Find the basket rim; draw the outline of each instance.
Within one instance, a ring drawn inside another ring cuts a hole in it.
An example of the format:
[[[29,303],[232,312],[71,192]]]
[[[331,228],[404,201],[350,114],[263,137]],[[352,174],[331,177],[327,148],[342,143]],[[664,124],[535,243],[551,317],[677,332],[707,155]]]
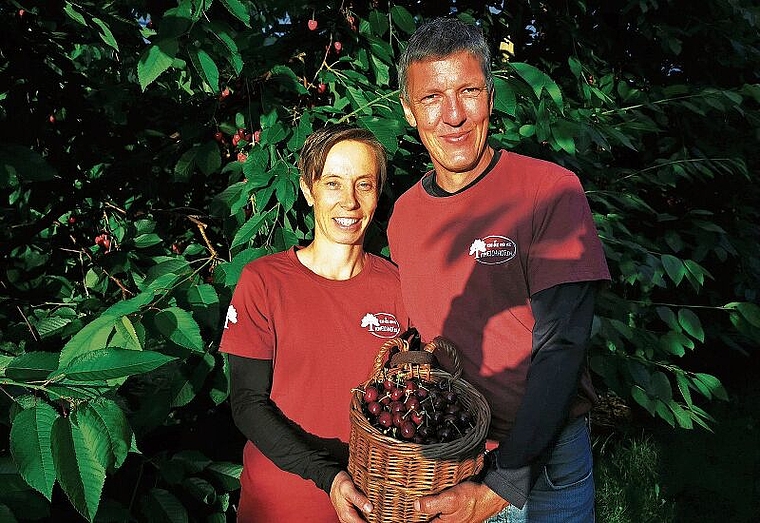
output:
[[[361,388],[353,389],[350,407],[350,417],[353,424],[360,428],[370,437],[377,441],[400,450],[417,450],[425,454],[438,455],[465,456],[471,453],[475,455],[483,448],[490,423],[490,408],[484,396],[473,386],[461,377],[454,379],[452,375],[442,369],[431,369],[429,376],[447,380],[464,391],[467,398],[477,405],[478,409],[472,409],[481,416],[476,419],[473,428],[462,436],[447,442],[433,443],[424,444],[401,440],[384,434],[371,424],[364,414],[362,408],[362,399],[363,389],[371,383],[378,381],[378,376],[374,375],[361,384]]]

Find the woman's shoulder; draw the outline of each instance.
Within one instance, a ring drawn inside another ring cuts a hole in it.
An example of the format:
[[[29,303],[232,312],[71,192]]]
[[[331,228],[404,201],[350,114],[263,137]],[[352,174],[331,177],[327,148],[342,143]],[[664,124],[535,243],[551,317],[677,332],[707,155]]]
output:
[[[397,280],[399,279],[399,274],[397,266],[387,259],[381,256],[371,253],[367,253],[370,260],[371,260],[373,271],[393,278]]]

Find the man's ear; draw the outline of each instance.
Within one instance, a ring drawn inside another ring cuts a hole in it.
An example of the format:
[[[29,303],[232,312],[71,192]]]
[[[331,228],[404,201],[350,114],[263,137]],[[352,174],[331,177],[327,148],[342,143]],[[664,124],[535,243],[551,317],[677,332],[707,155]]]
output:
[[[314,199],[312,194],[303,177],[304,176],[299,176],[299,185],[302,192],[307,202],[310,207],[314,205]]]
[[[413,113],[404,96],[400,94],[400,101],[404,112],[405,118],[409,124],[413,127],[417,127],[417,123]]]

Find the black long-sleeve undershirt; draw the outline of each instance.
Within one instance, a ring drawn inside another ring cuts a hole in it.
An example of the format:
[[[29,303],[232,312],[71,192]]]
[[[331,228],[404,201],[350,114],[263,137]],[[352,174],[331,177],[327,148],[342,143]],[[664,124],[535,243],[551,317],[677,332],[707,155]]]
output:
[[[510,503],[522,508],[553,443],[567,422],[571,405],[577,394],[581,375],[584,369],[593,316],[596,281],[560,284],[539,292],[531,297],[531,306],[535,322],[533,333],[531,361],[528,373],[526,391],[511,431],[500,443],[492,462],[493,468],[486,473],[483,482]]]
[[[347,467],[348,453],[347,445],[337,441],[320,438],[307,432],[283,414],[270,397],[272,381],[272,361],[229,355],[231,375],[231,390],[230,397],[233,419],[236,425],[246,438],[255,444],[258,449],[281,469],[313,481],[321,489],[329,494],[332,483],[336,475]]]

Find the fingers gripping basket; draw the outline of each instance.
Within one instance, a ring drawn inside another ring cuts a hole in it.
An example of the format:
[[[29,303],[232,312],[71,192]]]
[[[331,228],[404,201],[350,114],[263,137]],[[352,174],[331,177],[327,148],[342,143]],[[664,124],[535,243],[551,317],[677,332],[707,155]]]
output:
[[[490,419],[490,411],[484,396],[461,378],[461,364],[457,350],[451,342],[439,337],[424,346],[423,351],[410,351],[407,340],[395,338],[387,341],[381,348],[375,361],[372,374],[360,389],[353,392],[350,409],[351,433],[350,437],[348,470],[355,484],[370,500],[374,508],[372,514],[365,515],[370,523],[388,523],[427,522],[433,515],[416,512],[413,507],[414,500],[421,496],[433,494],[463,481],[478,473],[483,465],[484,445]],[[473,416],[473,427],[460,437],[445,443],[413,443],[386,436],[369,422],[363,411],[363,390],[372,383],[389,378],[399,381],[416,377],[439,384],[443,381],[456,393],[462,406]],[[439,369],[431,369],[434,350],[444,350],[455,367],[451,374]],[[391,351],[396,352],[387,365]]]

